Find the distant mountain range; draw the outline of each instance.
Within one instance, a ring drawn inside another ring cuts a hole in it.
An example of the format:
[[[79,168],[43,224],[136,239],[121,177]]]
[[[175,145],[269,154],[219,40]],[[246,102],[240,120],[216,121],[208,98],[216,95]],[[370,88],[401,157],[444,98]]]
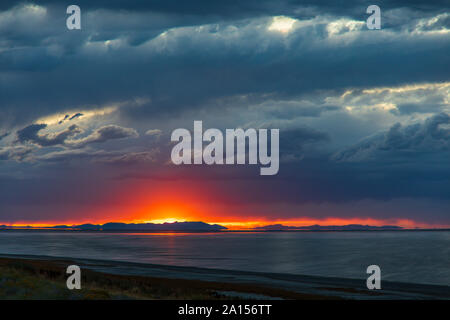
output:
[[[285,226],[281,224],[273,224],[275,225],[270,225],[259,227],[255,227],[254,230],[267,231],[292,231],[299,230],[322,231],[357,231],[380,230],[401,230],[404,228],[397,226],[372,226],[366,225],[352,224],[340,226],[327,226],[315,225],[298,227],[292,226]]]
[[[203,222],[178,222],[157,224],[151,223],[145,223],[139,224],[129,223],[131,224],[123,223],[110,222],[103,224],[86,224],[69,226],[67,225],[59,225],[51,227],[39,228],[40,229],[52,229],[71,230],[94,231],[166,231],[175,231],[198,232],[214,232],[228,229],[226,227],[216,224],[210,224]],[[3,225],[0,229],[26,229],[33,228],[28,226],[20,227],[10,227]]]
[[[200,221],[198,222],[178,222],[157,224],[153,223],[140,223],[142,224],[110,222],[103,224],[91,224],[71,225],[58,225],[50,227],[36,228],[29,226],[13,226],[0,225],[0,229],[20,229],[69,230],[92,231],[143,231],[162,232],[166,231],[185,232],[215,232],[227,230],[226,227],[216,224],[210,224]],[[339,226],[327,226],[315,225],[298,227],[294,226],[287,226],[280,224],[274,224],[255,228],[248,230],[259,231],[362,231],[385,230],[401,230],[404,228],[397,226],[374,226],[354,224]]]

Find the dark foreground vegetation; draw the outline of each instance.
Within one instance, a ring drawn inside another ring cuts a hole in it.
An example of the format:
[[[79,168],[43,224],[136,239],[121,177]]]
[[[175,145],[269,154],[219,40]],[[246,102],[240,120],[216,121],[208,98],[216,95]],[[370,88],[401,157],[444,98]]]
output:
[[[234,284],[194,280],[157,278],[153,277],[117,275],[98,272],[87,269],[82,270],[82,290],[68,290],[66,286],[67,276],[65,272],[68,265],[73,264],[69,261],[54,261],[0,258],[0,299],[84,299],[99,300],[122,299],[204,299],[211,300],[222,299],[254,297],[254,295],[287,299],[323,299],[323,296],[303,294],[278,289],[242,284]]]

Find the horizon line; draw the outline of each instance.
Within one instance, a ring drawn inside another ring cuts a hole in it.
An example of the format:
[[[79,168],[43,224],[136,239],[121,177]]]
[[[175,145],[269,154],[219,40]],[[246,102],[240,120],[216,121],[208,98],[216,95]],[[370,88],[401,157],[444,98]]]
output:
[[[95,222],[84,222],[76,223],[72,222],[38,223],[32,223],[22,222],[16,223],[0,222],[0,227],[7,227],[17,229],[23,228],[30,229],[52,229],[52,228],[65,226],[68,228],[73,228],[85,225],[102,226],[106,224],[114,223],[130,225],[137,224],[160,225],[180,223],[204,223],[211,226],[216,225],[227,228],[226,231],[243,231],[247,230],[266,231],[275,231],[278,229],[266,230],[263,228],[267,227],[274,227],[279,226],[281,231],[290,231],[285,229],[281,230],[283,228],[289,228],[293,231],[300,230],[310,227],[342,227],[355,226],[378,228],[394,227],[404,230],[416,230],[421,229],[425,230],[436,229],[450,229],[450,226],[444,225],[413,225],[405,226],[387,223],[387,224],[354,223],[350,222],[338,224],[322,224],[318,223],[297,225],[281,223],[280,221],[261,221],[224,223],[201,221],[203,220],[184,220],[180,219],[180,221],[167,219],[169,221],[164,221],[158,220],[158,222],[146,221],[131,221],[127,222],[119,221]]]

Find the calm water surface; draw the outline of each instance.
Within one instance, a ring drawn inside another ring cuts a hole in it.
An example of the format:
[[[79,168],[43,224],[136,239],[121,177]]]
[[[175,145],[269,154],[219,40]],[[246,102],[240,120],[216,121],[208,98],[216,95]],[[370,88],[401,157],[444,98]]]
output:
[[[396,281],[450,285],[450,232],[446,231],[434,232],[344,232],[298,233],[279,232],[275,233],[241,233],[195,234],[91,233],[56,232],[0,232],[0,253],[15,254],[26,254],[128,261],[172,265],[255,271],[355,278],[366,278],[365,271],[368,265],[375,264],[380,265],[382,272],[382,279]]]

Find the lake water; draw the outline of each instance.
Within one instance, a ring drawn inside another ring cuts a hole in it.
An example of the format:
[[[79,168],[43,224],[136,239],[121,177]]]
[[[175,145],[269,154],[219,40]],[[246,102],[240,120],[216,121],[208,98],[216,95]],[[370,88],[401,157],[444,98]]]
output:
[[[388,280],[405,282],[450,285],[450,231],[424,232],[330,232],[310,233],[288,232],[260,233],[165,234],[125,233],[30,232],[4,232],[0,233],[0,253],[57,256],[140,262],[147,263],[266,272],[286,273],[353,278],[366,278],[366,266],[374,264],[381,266],[382,280]]]

